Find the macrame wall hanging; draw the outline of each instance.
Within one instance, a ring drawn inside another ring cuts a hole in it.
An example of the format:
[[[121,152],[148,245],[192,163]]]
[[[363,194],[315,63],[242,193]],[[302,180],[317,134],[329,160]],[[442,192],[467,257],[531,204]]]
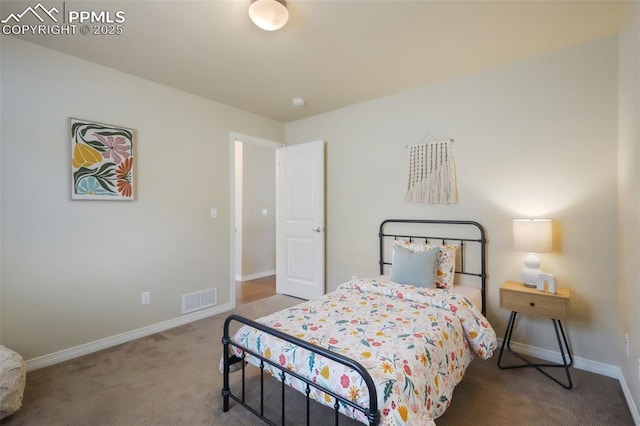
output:
[[[408,188],[404,200],[433,204],[449,204],[458,203],[455,165],[452,148],[454,140],[438,141],[430,134],[419,144],[407,147],[409,152],[409,165]],[[425,142],[430,136],[433,140]]]

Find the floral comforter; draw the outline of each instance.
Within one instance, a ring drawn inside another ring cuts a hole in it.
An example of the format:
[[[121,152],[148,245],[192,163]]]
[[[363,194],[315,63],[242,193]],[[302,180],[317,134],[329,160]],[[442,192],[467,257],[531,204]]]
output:
[[[469,300],[449,290],[427,289],[370,279],[355,279],[341,285],[337,290],[324,296],[262,318],[257,321],[276,329],[348,357],[362,364],[368,371],[376,385],[382,425],[434,425],[434,419],[442,415],[451,402],[452,393],[474,356],[484,359],[490,358],[497,345],[495,332],[486,319]],[[314,381],[355,402],[367,407],[368,391],[361,377],[352,369],[245,325],[235,334],[233,341],[252,349],[267,358]],[[320,391],[312,390],[310,397],[333,407],[333,398]],[[362,413],[343,405],[339,411],[366,423],[367,419]],[[304,383],[288,375],[287,384],[304,392]],[[278,372],[267,365],[264,370],[279,378]],[[257,365],[257,360],[248,357],[248,361]],[[241,350],[233,346],[237,355],[241,356]]]

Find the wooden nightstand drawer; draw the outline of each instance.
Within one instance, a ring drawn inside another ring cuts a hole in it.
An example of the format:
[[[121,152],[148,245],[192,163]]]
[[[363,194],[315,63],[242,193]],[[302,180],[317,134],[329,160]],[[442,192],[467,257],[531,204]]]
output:
[[[538,291],[534,288],[525,287],[522,283],[514,282],[506,282],[500,289],[500,306],[505,309],[525,314],[541,316],[549,318],[561,319],[566,319],[568,314],[569,292],[567,289],[558,289],[558,292],[554,294]]]

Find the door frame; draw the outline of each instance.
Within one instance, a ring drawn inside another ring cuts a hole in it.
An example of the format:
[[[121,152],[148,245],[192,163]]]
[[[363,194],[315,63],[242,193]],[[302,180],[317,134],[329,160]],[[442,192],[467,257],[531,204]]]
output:
[[[230,131],[229,153],[230,175],[230,234],[230,301],[232,308],[236,308],[236,287],[235,283],[236,273],[236,214],[236,151],[235,146],[237,141],[274,149],[274,151],[279,148],[284,147],[283,143]]]

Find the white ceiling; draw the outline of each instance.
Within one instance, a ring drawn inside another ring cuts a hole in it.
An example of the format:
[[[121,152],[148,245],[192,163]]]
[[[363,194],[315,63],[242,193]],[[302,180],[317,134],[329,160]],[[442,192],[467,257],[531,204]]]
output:
[[[288,0],[290,19],[284,28],[275,32],[262,31],[250,22],[247,12],[250,0],[169,1],[42,1],[43,5],[63,7],[67,10],[124,11],[123,35],[20,36],[29,41],[213,100],[283,122],[288,122],[475,71],[617,33],[628,4],[616,1],[504,1]],[[3,18],[39,1],[1,1],[0,14]],[[305,107],[292,107],[292,97],[304,97]]]

